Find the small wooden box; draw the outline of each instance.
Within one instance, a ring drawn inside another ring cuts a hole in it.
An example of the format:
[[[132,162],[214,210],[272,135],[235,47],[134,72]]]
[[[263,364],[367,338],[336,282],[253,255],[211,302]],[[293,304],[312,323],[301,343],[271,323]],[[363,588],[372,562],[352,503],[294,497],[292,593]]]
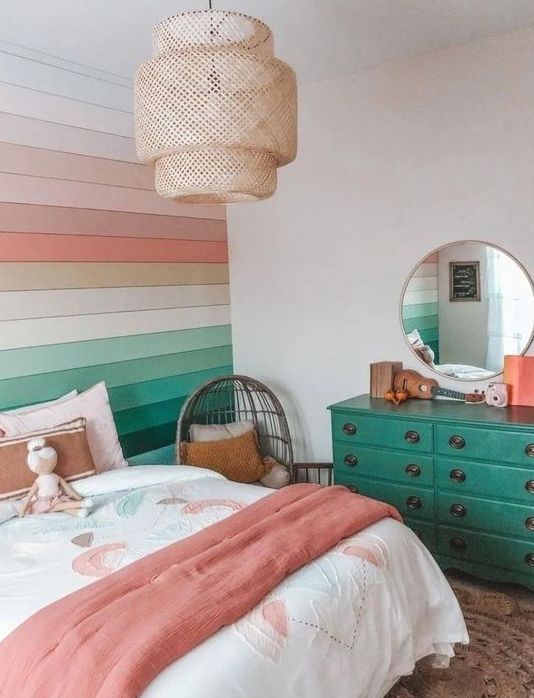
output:
[[[371,397],[384,398],[386,392],[392,388],[394,375],[397,372],[402,370],[403,366],[402,362],[383,361],[370,364],[370,393]]]

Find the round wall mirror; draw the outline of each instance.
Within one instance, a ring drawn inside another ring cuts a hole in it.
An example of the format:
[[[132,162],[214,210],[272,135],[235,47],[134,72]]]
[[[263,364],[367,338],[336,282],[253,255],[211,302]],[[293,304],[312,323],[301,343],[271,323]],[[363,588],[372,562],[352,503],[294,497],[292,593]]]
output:
[[[534,290],[532,281],[523,266],[507,252],[491,244],[480,242],[458,242],[443,246],[423,259],[412,272],[405,286],[401,301],[401,320],[406,340],[417,358],[429,368],[443,375],[465,381],[477,381],[489,379],[502,372],[505,355],[524,354],[533,339],[534,323]]]

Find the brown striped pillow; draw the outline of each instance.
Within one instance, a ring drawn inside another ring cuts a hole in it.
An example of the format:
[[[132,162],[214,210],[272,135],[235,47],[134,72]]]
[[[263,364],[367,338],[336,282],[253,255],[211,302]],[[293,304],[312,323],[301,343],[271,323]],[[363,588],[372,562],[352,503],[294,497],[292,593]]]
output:
[[[37,476],[27,467],[27,444],[32,438],[42,437],[58,452],[58,464],[54,472],[66,480],[76,480],[95,474],[95,466],[87,440],[86,429],[86,418],[80,417],[52,427],[18,435],[0,438],[0,500],[17,498],[27,494]]]

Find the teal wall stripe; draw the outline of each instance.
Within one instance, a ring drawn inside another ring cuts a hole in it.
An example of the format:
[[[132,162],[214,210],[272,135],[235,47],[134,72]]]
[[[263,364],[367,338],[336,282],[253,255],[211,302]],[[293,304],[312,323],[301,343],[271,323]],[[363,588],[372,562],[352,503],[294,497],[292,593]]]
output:
[[[0,381],[0,410],[51,399],[75,388],[83,390],[102,380],[106,381],[108,389],[134,383],[190,373],[210,368],[226,366],[232,363],[232,346],[223,346],[180,353],[88,367]]]
[[[409,319],[419,317],[424,317],[430,315],[438,315],[438,305],[437,301],[432,303],[428,303],[408,305],[404,305],[402,314],[404,319]]]
[[[213,368],[181,375],[167,377],[150,381],[145,381],[110,389],[109,393],[113,411],[119,411],[178,397],[189,394],[204,382],[221,375],[231,374],[233,370],[232,364],[224,366],[218,366]]]
[[[403,324],[406,332],[411,332],[416,329],[422,334],[422,331],[428,329],[437,329],[439,322],[439,315],[432,315],[430,316],[420,317],[416,317],[409,319],[404,319]]]
[[[162,448],[170,445],[175,442],[176,428],[176,419],[174,418],[169,423],[150,428],[142,429],[136,432],[122,435],[120,439],[124,454],[127,459],[145,452]]]
[[[171,465],[176,463],[176,453],[175,444],[173,444],[156,449],[145,453],[141,453],[135,456],[132,456],[129,460],[129,465],[135,466],[140,465]]]
[[[432,329],[427,329],[421,332],[421,336],[425,344],[430,345],[431,342],[439,342],[439,331],[437,327]]]
[[[42,374],[88,366],[99,366],[105,363],[112,363],[149,357],[223,346],[231,344],[231,325],[218,326],[103,339],[0,351],[0,379],[20,378],[27,375]]]
[[[155,427],[172,421],[176,424],[180,408],[187,396],[181,396],[176,398],[126,410],[120,411],[114,413],[117,430],[120,436],[127,435],[143,429]]]

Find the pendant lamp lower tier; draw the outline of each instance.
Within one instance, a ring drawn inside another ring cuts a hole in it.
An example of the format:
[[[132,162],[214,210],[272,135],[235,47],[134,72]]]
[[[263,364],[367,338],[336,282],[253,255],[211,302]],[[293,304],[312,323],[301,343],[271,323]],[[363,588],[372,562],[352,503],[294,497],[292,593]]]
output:
[[[275,193],[277,182],[277,168],[295,160],[297,144],[297,98],[295,74],[289,66],[274,57],[271,29],[257,19],[233,12],[207,10],[185,13],[163,20],[154,29],[154,58],[140,66],[136,74],[135,97],[136,139],[137,155],[144,163],[154,163],[157,193],[164,197],[188,203],[228,203],[265,199]]]

